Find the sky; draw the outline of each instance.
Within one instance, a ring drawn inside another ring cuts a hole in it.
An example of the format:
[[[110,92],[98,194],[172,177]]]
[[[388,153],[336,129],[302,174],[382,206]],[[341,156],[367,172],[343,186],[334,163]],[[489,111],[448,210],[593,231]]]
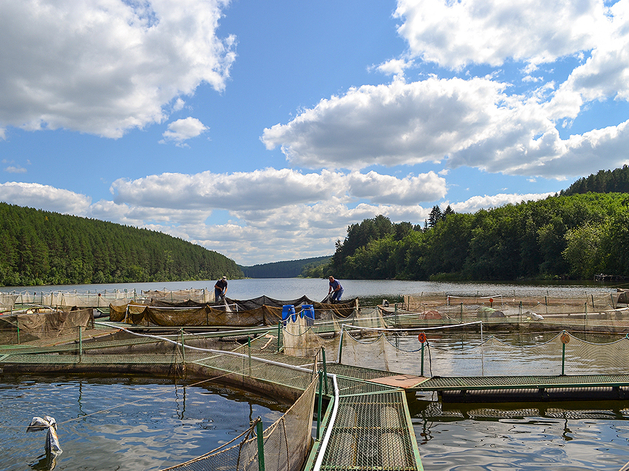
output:
[[[544,198],[566,188],[578,178],[629,163],[629,1],[565,0],[320,0],[308,2],[285,0],[0,0],[0,201],[160,231],[216,251],[244,265],[331,255],[351,224],[382,214],[394,221],[423,225],[434,205],[464,213]]]

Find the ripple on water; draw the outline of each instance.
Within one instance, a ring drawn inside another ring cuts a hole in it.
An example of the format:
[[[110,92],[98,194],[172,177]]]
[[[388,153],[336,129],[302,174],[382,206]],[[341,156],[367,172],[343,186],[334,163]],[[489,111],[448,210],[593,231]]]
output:
[[[174,465],[205,453],[230,440],[249,426],[250,420],[262,415],[265,426],[277,419],[288,407],[225,389],[209,389],[198,387],[185,387],[167,382],[140,382],[136,379],[113,380],[81,379],[69,378],[63,381],[51,381],[43,378],[39,381],[12,381],[4,377],[0,389],[0,403],[2,407],[0,417],[0,469],[8,471],[22,471],[26,469],[50,469],[43,455],[45,432],[26,433],[26,427],[33,416],[51,415],[59,424],[58,433],[63,453],[57,457],[56,470],[112,470],[123,469],[152,470]]]

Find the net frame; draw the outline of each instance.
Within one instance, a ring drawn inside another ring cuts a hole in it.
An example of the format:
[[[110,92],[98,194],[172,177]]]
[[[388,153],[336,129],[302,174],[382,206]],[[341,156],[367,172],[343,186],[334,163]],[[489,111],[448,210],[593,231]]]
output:
[[[546,376],[569,375],[616,375],[625,374],[629,351],[629,334],[619,339],[603,343],[584,340],[564,330],[557,333],[550,339],[533,345],[512,345],[493,336],[485,338],[482,321],[447,326],[402,329],[398,328],[361,328],[345,325],[340,339],[338,357],[343,364],[360,367],[367,367],[389,372],[418,375],[420,371],[426,376],[456,377],[461,376]],[[414,338],[412,334],[419,332],[441,331],[474,325],[478,324],[480,328],[480,337],[469,336],[462,332],[461,344],[442,346],[427,339],[425,344]],[[367,335],[357,335],[366,331]]]

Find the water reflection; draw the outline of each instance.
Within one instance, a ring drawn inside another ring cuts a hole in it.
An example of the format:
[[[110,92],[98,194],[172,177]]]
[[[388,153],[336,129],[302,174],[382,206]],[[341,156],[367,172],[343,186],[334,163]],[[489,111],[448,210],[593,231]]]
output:
[[[482,470],[505,469],[531,470],[548,469],[580,470],[591,469],[620,469],[629,459],[629,426],[626,402],[618,401],[547,403],[502,403],[477,405],[465,404],[442,404],[436,401],[416,400],[409,403],[412,419],[425,470]]]
[[[57,455],[51,454],[52,453],[47,453],[40,457],[38,461],[30,466],[32,469],[40,471],[51,471],[56,468]]]

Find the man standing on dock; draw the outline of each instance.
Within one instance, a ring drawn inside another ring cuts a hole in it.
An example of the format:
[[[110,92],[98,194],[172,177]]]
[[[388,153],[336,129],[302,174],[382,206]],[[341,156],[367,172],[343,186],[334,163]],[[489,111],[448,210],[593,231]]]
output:
[[[329,276],[329,288],[328,297],[332,292],[332,296],[330,298],[330,302],[333,303],[340,302],[344,290],[339,281],[334,278],[333,276]]]
[[[223,301],[224,303],[225,299],[225,295],[227,290],[227,285],[228,285],[226,276],[223,276],[222,278],[217,281],[214,287],[215,291],[215,302]]]

